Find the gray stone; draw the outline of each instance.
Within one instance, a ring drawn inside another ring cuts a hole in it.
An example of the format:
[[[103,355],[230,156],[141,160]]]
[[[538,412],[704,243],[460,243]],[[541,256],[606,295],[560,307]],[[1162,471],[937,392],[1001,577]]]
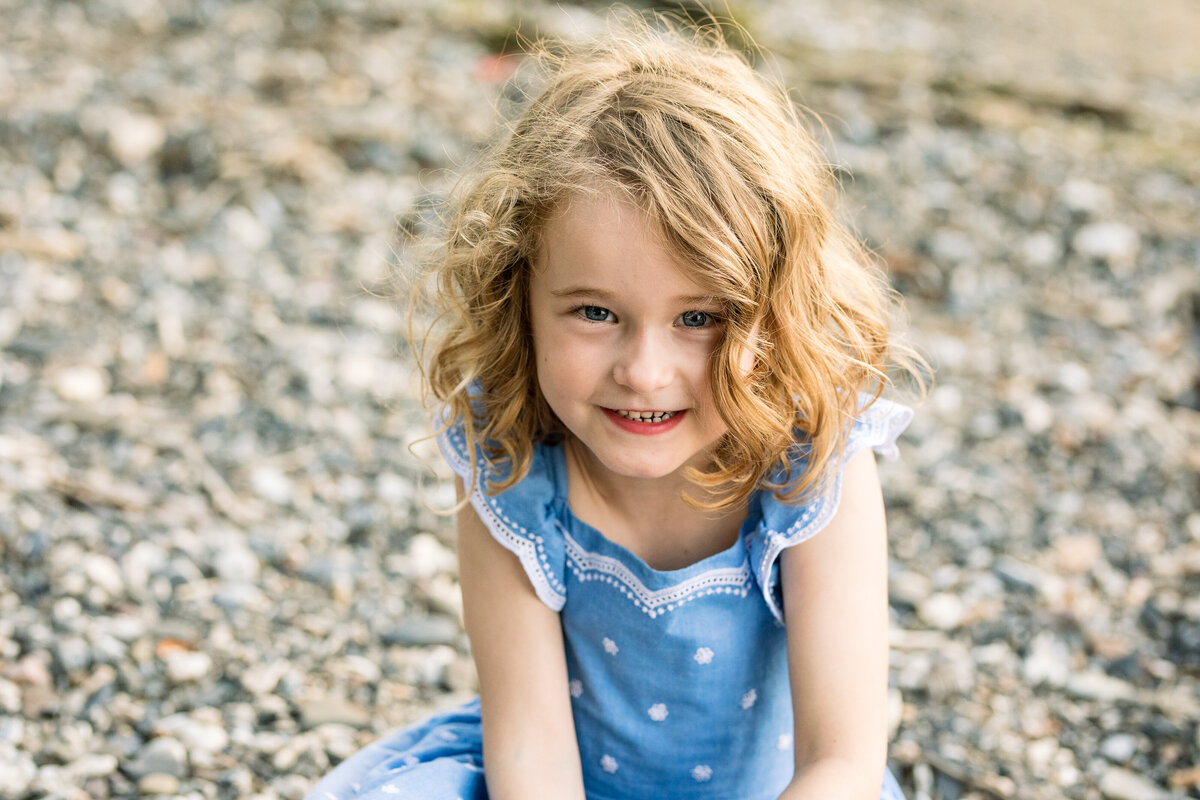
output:
[[[303,703],[300,708],[303,727],[309,729],[326,724],[335,723],[358,727],[363,727],[369,723],[370,717],[361,706],[347,701],[343,697],[327,696]]]
[[[410,616],[402,619],[392,628],[381,635],[384,644],[408,647],[415,647],[448,644],[453,644],[459,639],[461,632],[457,622],[447,617],[439,616]]]
[[[124,771],[137,779],[153,773],[162,773],[179,778],[187,777],[188,769],[188,756],[186,747],[179,741],[171,737],[160,737],[152,740],[139,750],[135,759],[123,766]]]

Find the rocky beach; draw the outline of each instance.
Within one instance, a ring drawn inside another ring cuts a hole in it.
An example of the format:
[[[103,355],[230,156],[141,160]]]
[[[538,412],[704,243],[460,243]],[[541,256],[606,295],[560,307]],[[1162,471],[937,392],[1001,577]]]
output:
[[[77,3],[0,1],[0,675],[0,799],[136,798],[299,800],[330,767],[381,734],[475,695],[476,679],[460,617],[448,470],[440,464],[407,337],[406,286],[447,193],[515,101],[507,81],[521,65],[520,35],[573,38],[604,26],[604,5],[507,0],[97,0]],[[842,212],[881,260],[907,307],[907,339],[929,359],[936,377],[893,462],[881,462],[891,541],[891,765],[910,800],[1179,800],[1200,797],[1200,55],[1200,6],[1189,0],[1153,4],[846,0],[785,3],[749,0],[723,6],[771,56],[755,56],[807,109],[843,184]]]

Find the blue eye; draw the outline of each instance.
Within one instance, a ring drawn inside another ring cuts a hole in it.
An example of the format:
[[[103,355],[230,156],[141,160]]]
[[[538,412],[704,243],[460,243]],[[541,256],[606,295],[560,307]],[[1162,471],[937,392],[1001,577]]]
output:
[[[680,320],[683,326],[696,328],[705,327],[716,321],[713,315],[703,311],[693,310],[684,313],[680,316]]]
[[[602,307],[596,306],[582,306],[577,310],[584,318],[590,321],[599,322],[609,321],[613,315],[610,311]]]

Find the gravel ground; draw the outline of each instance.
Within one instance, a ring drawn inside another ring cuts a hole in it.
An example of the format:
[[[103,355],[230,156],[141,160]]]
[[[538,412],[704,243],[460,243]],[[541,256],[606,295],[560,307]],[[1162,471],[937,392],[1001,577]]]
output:
[[[395,224],[418,233],[491,125],[515,57],[498,52],[515,25],[562,35],[598,25],[597,6],[527,2],[139,1],[1,2],[0,87],[0,796],[7,798],[299,798],[333,764],[381,733],[473,694],[476,681],[460,624],[451,525],[432,511],[452,497],[429,447],[407,449],[428,430],[390,281],[405,252],[395,245]],[[1153,4],[846,0],[785,3],[746,0],[733,6],[804,103],[826,118],[829,153],[844,175],[847,212],[907,298],[912,339],[937,365],[937,386],[902,442],[903,460],[883,465],[892,541],[892,764],[910,798],[1200,798],[1200,49],[1200,7],[1188,0]]]

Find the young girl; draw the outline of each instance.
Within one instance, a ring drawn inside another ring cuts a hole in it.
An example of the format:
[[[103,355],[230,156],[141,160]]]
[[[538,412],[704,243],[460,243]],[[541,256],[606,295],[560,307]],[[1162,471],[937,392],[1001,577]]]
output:
[[[316,800],[399,797],[426,800],[614,800],[696,798],[851,800],[902,797],[885,765],[887,666],[886,532],[872,449],[888,456],[912,412],[879,397],[889,356],[887,287],[830,210],[830,174],[782,90],[771,86],[710,33],[662,33],[644,25],[561,58],[547,87],[461,198],[437,277],[446,328],[427,365],[432,392],[446,407],[439,444],[459,482],[458,541],[466,626],[479,674],[481,699],[367,746],[333,771],[309,795]]]

